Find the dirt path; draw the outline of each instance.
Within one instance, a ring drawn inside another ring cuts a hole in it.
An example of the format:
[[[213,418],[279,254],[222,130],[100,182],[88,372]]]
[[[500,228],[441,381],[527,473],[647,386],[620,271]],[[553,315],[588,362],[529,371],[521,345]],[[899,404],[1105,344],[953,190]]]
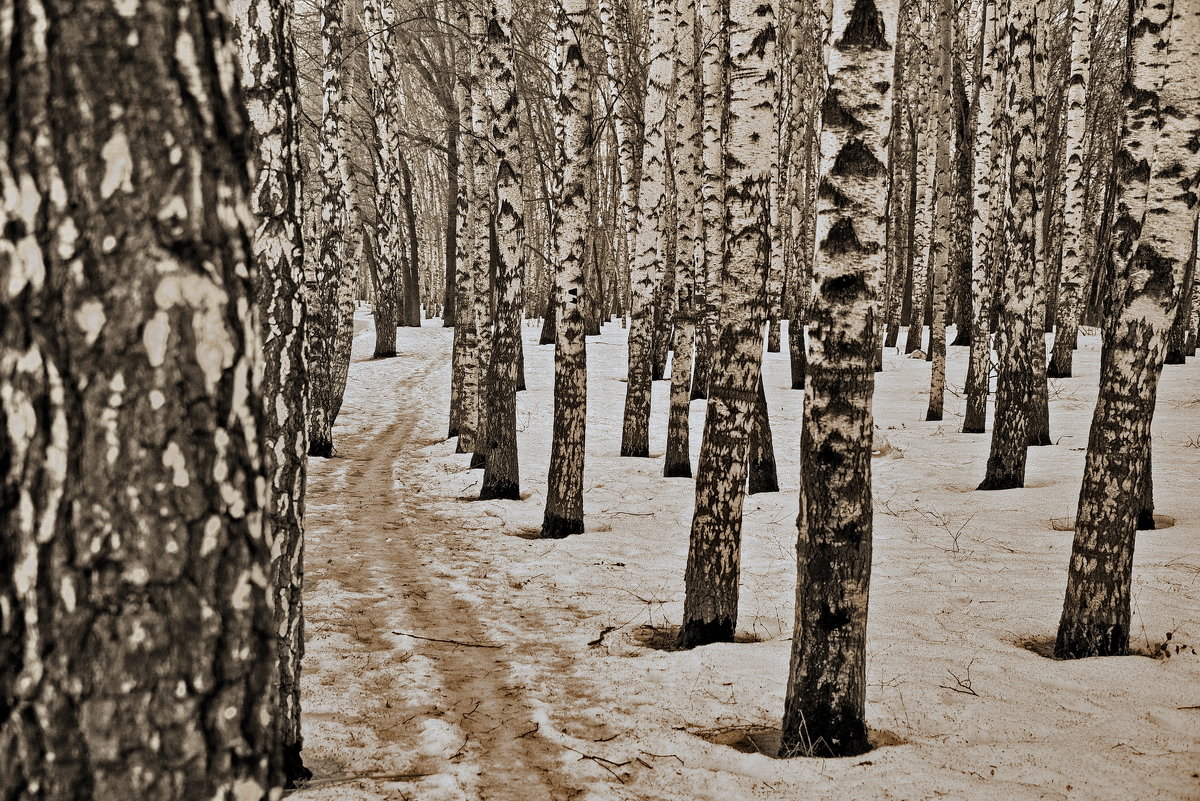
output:
[[[422,457],[418,414],[398,410],[391,420],[364,427],[338,441],[339,458],[315,465],[309,491],[309,586],[306,595],[310,635],[305,670],[306,697],[326,692],[335,698],[328,707],[305,700],[306,732],[321,727],[355,732],[326,754],[306,749],[306,758],[317,775],[299,797],[351,797],[352,790],[397,791],[398,797],[492,799],[570,799],[580,792],[560,770],[564,750],[543,738],[537,705],[527,691],[539,675],[561,673],[570,668],[553,648],[512,637],[486,618],[498,610],[481,608],[496,587],[478,593],[472,582],[497,580],[467,533],[422,495]],[[428,362],[393,387],[398,398],[427,389]],[[522,609],[520,626],[537,632],[538,613]]]

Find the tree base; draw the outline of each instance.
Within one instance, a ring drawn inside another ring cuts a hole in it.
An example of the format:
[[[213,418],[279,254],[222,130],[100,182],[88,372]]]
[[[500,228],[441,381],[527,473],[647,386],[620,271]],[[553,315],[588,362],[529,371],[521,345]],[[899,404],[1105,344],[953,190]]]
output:
[[[641,458],[648,458],[649,456],[648,446],[640,447],[627,447],[623,443],[620,454],[622,457]]]
[[[335,454],[332,441],[319,440],[312,440],[309,444],[309,449],[308,453],[309,457],[330,458]]]
[[[1141,531],[1157,530],[1157,525],[1154,519],[1153,510],[1140,510],[1138,516],[1137,521],[1136,530]]]
[[[1047,368],[1047,378],[1063,379],[1072,378],[1072,367],[1069,365],[1064,368],[1056,368],[1052,361]]]
[[[520,493],[519,486],[516,482],[508,481],[503,481],[490,484],[485,482],[480,491],[479,500],[520,500]]]
[[[858,756],[872,750],[865,724],[861,719],[854,718],[829,725],[812,725],[816,723],[834,723],[830,721],[814,721],[805,726],[799,732],[782,732],[778,757],[783,758],[808,757],[819,758],[834,758]]]
[[[469,467],[469,469],[484,469],[486,466],[486,456],[479,451],[473,451]]]
[[[985,426],[964,423],[961,433],[981,434],[986,433]]]
[[[1164,364],[1169,365],[1179,365],[1186,364],[1185,354],[1181,351],[1168,350],[1165,359]]]
[[[944,416],[942,411],[927,411],[926,422],[943,422]]]
[[[685,620],[679,631],[676,646],[681,649],[690,649],[696,647],[719,642],[734,642],[735,621],[731,619],[720,619],[713,621],[691,621]]]
[[[805,380],[801,379],[799,380],[794,380],[791,385],[792,390],[805,390]]]
[[[747,493],[751,495],[762,493],[779,491],[779,486],[776,467],[774,461],[751,462],[748,472],[749,476]]]
[[[377,359],[392,358],[397,356],[397,351],[393,349],[392,350],[382,351],[378,351],[373,354],[373,359]]]
[[[1023,479],[1012,475],[1000,475],[1002,476],[988,477],[976,488],[980,491],[987,491],[1004,490],[1018,488],[1023,488],[1024,484]]]
[[[1126,627],[1113,624],[1101,624],[1097,623],[1070,625],[1065,622],[1060,627],[1054,650],[1054,657],[1060,659],[1077,659],[1101,656],[1122,656],[1127,654],[1129,633]]]
[[[447,437],[445,438],[450,439],[459,436],[459,430],[457,426],[451,425],[448,429]]]
[[[582,534],[584,530],[584,523],[582,519],[570,519],[547,513],[544,517],[541,533],[541,538],[561,539],[574,535]]]
[[[670,462],[665,464],[663,473],[664,477],[692,478],[693,474],[691,468],[690,461],[683,461],[681,462]]]
[[[301,753],[302,743],[294,743],[284,745],[282,754],[284,783],[284,789],[295,789],[299,782],[306,781],[312,778],[313,774],[303,763]]]
[[[707,400],[707,394],[704,389],[693,386],[690,396],[690,400]]]

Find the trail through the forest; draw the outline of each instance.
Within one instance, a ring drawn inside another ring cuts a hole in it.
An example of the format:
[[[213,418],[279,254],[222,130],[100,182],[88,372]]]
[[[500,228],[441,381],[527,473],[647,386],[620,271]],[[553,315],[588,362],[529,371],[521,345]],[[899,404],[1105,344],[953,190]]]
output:
[[[317,773],[303,797],[330,797],[335,788],[410,791],[423,798],[464,796],[485,799],[566,799],[579,793],[558,770],[562,751],[538,735],[542,718],[526,691],[527,677],[562,671],[562,658],[542,643],[510,637],[481,618],[481,598],[464,576],[487,580],[489,557],[472,546],[469,536],[423,495],[423,465],[418,412],[399,404],[389,423],[383,418],[342,438],[328,471],[317,465],[309,491],[309,529],[321,533],[309,547],[310,580],[309,603],[310,638],[334,630],[355,641],[351,653],[306,664],[305,672],[318,682],[344,685],[335,717],[360,721],[359,743],[349,742],[345,760],[313,765]],[[430,359],[399,379],[390,389],[398,398],[416,398],[429,386]],[[523,609],[521,624],[528,631],[540,630],[536,610]],[[361,751],[374,750],[370,771],[350,771],[349,765],[363,766]],[[318,725],[326,710],[307,710],[306,726]],[[361,664],[353,664],[355,651],[367,656]]]

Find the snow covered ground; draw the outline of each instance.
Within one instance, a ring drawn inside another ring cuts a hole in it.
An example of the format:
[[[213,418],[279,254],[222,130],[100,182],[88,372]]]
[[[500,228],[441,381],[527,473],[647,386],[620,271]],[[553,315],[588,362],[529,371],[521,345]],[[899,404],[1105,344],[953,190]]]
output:
[[[792,626],[801,392],[789,390],[787,354],[767,354],[765,371],[782,491],[746,499],[739,627],[746,641],[672,653],[652,646],[680,619],[693,490],[691,480],[661,478],[668,383],[655,382],[651,459],[618,457],[625,365],[624,331],[614,323],[590,341],[585,534],[562,541],[538,541],[550,444],[552,348],[536,346],[537,328],[524,328],[528,390],[519,395],[521,502],[474,502],[481,477],[446,439],[450,332],[433,322],[420,329],[400,329],[398,359],[370,361],[373,333],[359,334],[344,407],[335,434],[339,457],[310,462],[306,664],[304,669],[305,757],[317,776],[295,799],[714,799],[1200,799],[1200,655],[1200,486],[1200,375],[1195,363],[1165,370],[1154,428],[1157,511],[1179,521],[1171,528],[1139,534],[1134,577],[1134,646],[1150,652],[1169,639],[1171,658],[1130,657],[1057,662],[1038,654],[1054,637],[1062,601],[1074,515],[1098,374],[1099,342],[1087,339],[1076,356],[1077,378],[1051,382],[1052,447],[1030,449],[1027,489],[985,493],[973,491],[983,474],[989,435],[961,435],[966,348],[951,348],[946,422],[924,423],[928,364],[889,353],[876,389],[876,424],[892,448],[875,461],[875,549],[869,630],[869,721],[879,748],[854,759],[777,760],[768,753],[782,710]],[[704,403],[692,404],[693,459],[698,451]]]

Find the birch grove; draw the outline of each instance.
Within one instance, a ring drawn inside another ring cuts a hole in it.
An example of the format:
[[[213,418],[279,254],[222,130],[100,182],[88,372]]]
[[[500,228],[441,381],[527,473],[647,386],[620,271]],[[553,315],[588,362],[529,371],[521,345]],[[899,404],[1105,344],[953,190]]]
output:
[[[1200,334],[1200,0],[231,0],[6,0],[0,10],[0,474],[0,801],[136,799],[255,801],[346,791],[356,798],[627,797],[987,797],[1021,788],[1186,799],[1195,789],[1186,689],[1196,673],[1194,564],[1196,358]]]

